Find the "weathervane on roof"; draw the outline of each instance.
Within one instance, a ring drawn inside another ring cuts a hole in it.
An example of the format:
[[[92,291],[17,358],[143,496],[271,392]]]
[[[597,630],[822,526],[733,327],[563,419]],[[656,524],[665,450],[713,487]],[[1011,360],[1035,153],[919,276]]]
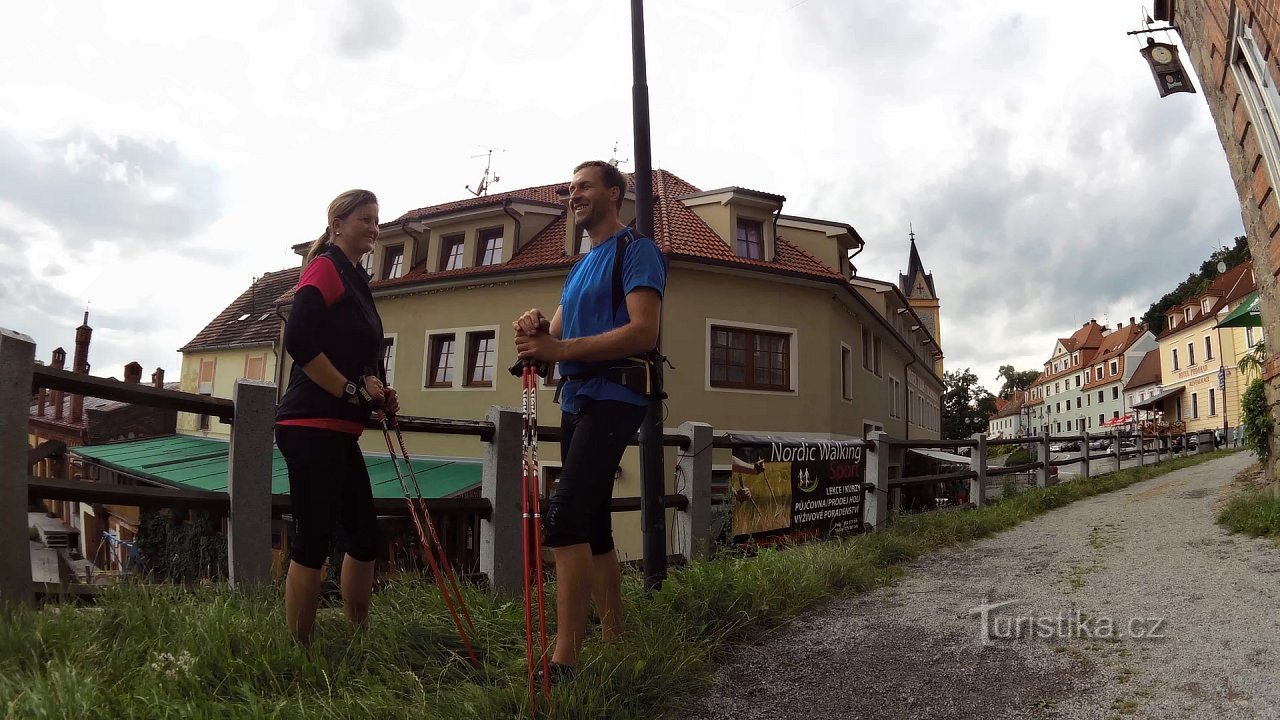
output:
[[[490,180],[491,171],[492,157],[494,149],[489,149],[487,153],[471,156],[472,159],[483,157],[487,157],[487,163],[482,179],[477,185],[476,189],[473,190],[469,184],[464,187],[476,197],[487,195],[490,184],[500,181],[500,179],[495,172]],[[498,152],[505,152],[499,147]]]

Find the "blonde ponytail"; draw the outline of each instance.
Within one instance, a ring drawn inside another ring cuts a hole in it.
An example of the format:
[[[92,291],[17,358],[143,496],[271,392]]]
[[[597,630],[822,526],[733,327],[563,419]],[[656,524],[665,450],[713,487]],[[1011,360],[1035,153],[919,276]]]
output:
[[[309,263],[319,254],[324,250],[325,246],[329,243],[330,229],[327,227],[323,234],[313,241],[304,259],[304,266]]]

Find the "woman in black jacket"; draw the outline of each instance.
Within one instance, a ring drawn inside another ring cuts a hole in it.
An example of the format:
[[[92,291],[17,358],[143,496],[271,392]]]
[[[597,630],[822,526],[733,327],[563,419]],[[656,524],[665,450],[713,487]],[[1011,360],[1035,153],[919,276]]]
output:
[[[285,595],[287,629],[304,645],[309,642],[318,602],[322,566],[329,554],[335,525],[341,524],[348,541],[340,581],[347,619],[358,627],[366,626],[380,533],[376,520],[369,478],[358,440],[373,409],[394,413],[399,410],[396,394],[378,375],[384,331],[369,288],[369,277],[360,264],[361,256],[370,251],[379,234],[378,204],[373,192],[353,189],[338,196],[329,204],[327,230],[310,247],[293,300],[285,332],[285,348],[293,360],[289,383],[278,410],[276,440],[288,468],[294,527]]]

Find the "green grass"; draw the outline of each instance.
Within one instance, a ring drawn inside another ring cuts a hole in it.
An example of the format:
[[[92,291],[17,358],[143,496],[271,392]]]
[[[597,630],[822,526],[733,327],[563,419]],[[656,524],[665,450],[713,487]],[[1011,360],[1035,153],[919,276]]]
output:
[[[479,632],[483,669],[475,672],[466,664],[447,613],[432,585],[406,580],[381,588],[375,597],[370,630],[362,634],[349,630],[336,607],[322,609],[312,650],[300,650],[285,634],[280,588],[245,594],[218,585],[190,590],[163,585],[121,585],[109,589],[94,606],[52,605],[40,610],[16,609],[0,615],[0,715],[6,718],[527,718],[521,601],[471,589],[466,596]],[[711,683],[713,663],[730,644],[752,640],[835,596],[859,593],[893,581],[907,562],[932,549],[988,536],[1072,501],[1221,456],[1217,453],[1170,460],[1164,463],[1022,492],[982,509],[899,517],[887,531],[836,541],[762,551],[750,558],[732,552],[673,571],[661,590],[646,599],[635,575],[625,580],[626,641],[610,646],[588,641],[579,678],[554,689],[552,710],[538,717],[637,719],[676,715],[696,702]]]
[[[1235,493],[1218,515],[1218,523],[1226,527],[1234,533],[1240,533],[1258,537],[1270,537],[1280,539],[1280,497],[1269,493],[1264,489],[1254,487]]]

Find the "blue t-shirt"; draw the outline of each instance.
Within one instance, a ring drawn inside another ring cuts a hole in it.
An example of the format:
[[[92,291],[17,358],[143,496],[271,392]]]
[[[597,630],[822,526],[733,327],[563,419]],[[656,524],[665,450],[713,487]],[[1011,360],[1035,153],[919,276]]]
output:
[[[662,295],[665,289],[665,265],[661,252],[653,240],[640,236],[628,227],[594,247],[570,269],[561,297],[562,339],[592,336],[626,325],[630,320],[624,296],[638,288],[650,288]],[[580,408],[580,397],[602,400],[614,400],[642,406],[648,402],[644,396],[603,378],[590,378],[582,380],[567,380],[562,389],[561,402],[564,412],[576,413]],[[632,232],[632,239],[627,245],[622,274],[624,297],[615,314],[613,291],[613,272],[619,236]],[[568,376],[585,373],[609,366],[610,362],[596,363],[561,361],[559,369],[561,375]]]

